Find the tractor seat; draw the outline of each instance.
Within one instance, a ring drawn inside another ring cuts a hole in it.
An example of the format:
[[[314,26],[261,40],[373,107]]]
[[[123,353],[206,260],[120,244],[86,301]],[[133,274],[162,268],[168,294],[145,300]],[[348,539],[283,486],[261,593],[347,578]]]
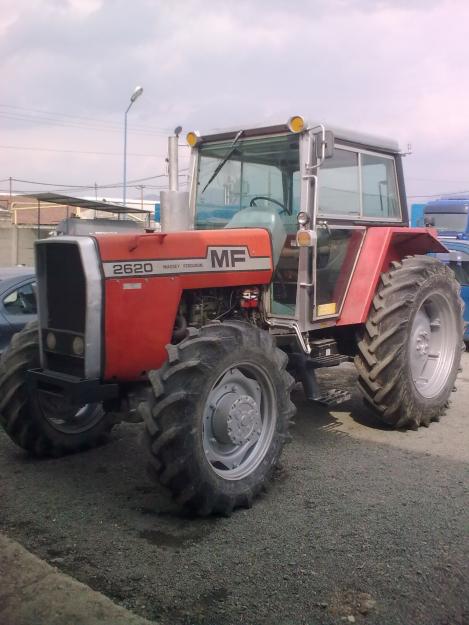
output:
[[[274,266],[276,268],[287,237],[287,232],[277,209],[267,206],[253,206],[241,210],[236,213],[225,226],[225,228],[235,229],[240,228],[264,228],[269,230],[271,234]]]

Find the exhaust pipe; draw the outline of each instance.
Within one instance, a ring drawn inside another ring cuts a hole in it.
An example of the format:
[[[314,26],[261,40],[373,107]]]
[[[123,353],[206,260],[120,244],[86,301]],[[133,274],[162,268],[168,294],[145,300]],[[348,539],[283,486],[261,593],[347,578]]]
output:
[[[179,135],[182,129],[178,125],[173,136],[168,137],[168,162],[169,184],[169,190],[161,191],[160,196],[160,219],[162,232],[174,232],[194,229],[190,222],[189,207],[189,191],[179,191],[178,147]]]

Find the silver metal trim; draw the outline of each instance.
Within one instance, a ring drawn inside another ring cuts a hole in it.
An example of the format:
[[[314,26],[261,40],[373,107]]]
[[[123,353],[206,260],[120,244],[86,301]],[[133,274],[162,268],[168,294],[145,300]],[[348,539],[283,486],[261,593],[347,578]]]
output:
[[[189,205],[190,221],[192,224],[192,228],[195,229],[195,216],[196,206],[197,186],[196,182],[197,178],[199,155],[199,151],[197,146],[191,149],[190,159],[189,166],[190,186],[189,195]]]
[[[285,320],[275,318],[266,319],[267,324],[273,327],[282,327],[287,328],[293,330],[296,335],[298,341],[300,346],[306,354],[311,354],[311,349],[307,337],[304,337],[300,329],[299,324],[295,321],[289,322]]]
[[[40,243],[44,244],[44,241],[39,240],[35,242],[35,260],[36,272],[37,294],[37,313],[39,332],[39,346],[40,366],[44,368],[43,342],[41,329],[43,328],[43,320],[48,319],[47,302],[45,295],[47,291],[47,284],[46,275],[44,271],[44,266],[42,262],[38,245]]]
[[[259,271],[272,270],[271,256],[251,256],[249,249],[246,245],[215,245],[207,247],[205,256],[201,257],[166,258],[153,258],[118,261],[104,261],[102,265],[105,278],[119,279],[123,280],[133,277],[143,278],[153,276],[216,273],[224,272]]]
[[[78,246],[84,272],[86,285],[85,347],[85,377],[92,379],[101,377],[101,347],[102,343],[101,328],[103,301],[103,285],[100,262],[94,240],[90,237],[61,236],[37,241],[36,246],[37,271],[40,315],[40,329],[44,328],[43,323],[48,318],[46,297],[47,287],[39,254],[39,248],[45,245],[56,245],[66,243],[72,243]],[[39,332],[40,342],[41,366],[43,363],[43,350],[41,332]]]

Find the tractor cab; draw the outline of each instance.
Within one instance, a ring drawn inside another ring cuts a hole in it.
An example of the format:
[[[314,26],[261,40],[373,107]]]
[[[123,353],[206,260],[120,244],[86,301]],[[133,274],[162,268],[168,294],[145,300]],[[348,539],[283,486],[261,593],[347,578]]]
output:
[[[190,197],[190,212],[195,230],[260,227],[270,229],[275,274],[264,304],[269,316],[280,323],[297,322],[302,331],[312,330],[326,319],[333,320],[340,315],[351,277],[368,225],[406,225],[407,211],[402,183],[402,171],[398,146],[394,142],[307,123],[302,117],[294,116],[284,125],[206,135],[190,132],[187,141],[192,147],[192,185]]]

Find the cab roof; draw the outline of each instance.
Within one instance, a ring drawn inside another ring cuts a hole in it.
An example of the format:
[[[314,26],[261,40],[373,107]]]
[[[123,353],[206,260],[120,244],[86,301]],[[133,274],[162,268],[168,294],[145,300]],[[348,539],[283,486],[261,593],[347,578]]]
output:
[[[333,132],[336,142],[350,144],[358,145],[363,148],[369,148],[376,149],[395,154],[400,154],[400,150],[398,142],[392,139],[361,132],[323,124],[325,129]],[[245,138],[263,135],[272,135],[290,131],[286,122],[283,123],[267,125],[263,124],[252,125],[246,126],[242,136]],[[242,127],[221,129],[200,133],[200,138],[202,142],[210,142],[234,139]],[[311,121],[305,119],[307,128],[313,128],[318,127],[318,132],[321,126],[321,122]]]

